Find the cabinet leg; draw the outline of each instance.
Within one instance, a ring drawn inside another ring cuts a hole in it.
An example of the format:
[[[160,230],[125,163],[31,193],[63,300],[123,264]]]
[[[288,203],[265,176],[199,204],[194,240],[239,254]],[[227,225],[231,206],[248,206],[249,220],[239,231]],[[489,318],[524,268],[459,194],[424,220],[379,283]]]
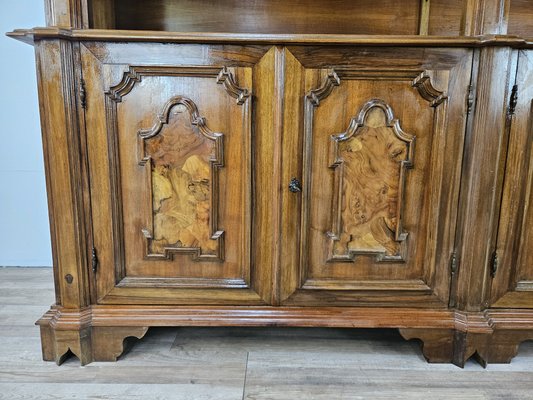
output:
[[[487,354],[487,362],[492,363],[510,363],[512,359],[517,355],[520,344],[527,340],[533,340],[533,330],[496,330],[491,337],[490,348]]]
[[[454,338],[454,347],[453,364],[462,368],[463,368],[467,360],[472,357],[485,368],[488,362],[488,352],[490,348],[490,343],[491,333],[473,333],[460,331],[456,331]]]
[[[400,333],[406,340],[415,339],[421,340],[423,344],[423,354],[429,363],[445,363],[450,362],[462,368],[467,360],[473,357],[484,367],[491,363],[510,363],[512,358],[516,356],[520,344],[527,340],[533,340],[533,330],[498,330],[492,333],[474,333],[450,330],[428,329],[414,329],[400,328]]]
[[[416,328],[412,329],[408,328],[400,328],[399,331],[403,338],[407,340],[418,339],[422,341],[422,352],[427,361],[431,363],[448,363],[453,361],[454,347],[454,329],[424,329]]]
[[[128,344],[128,338],[133,338],[141,339],[146,333],[149,327],[92,327],[92,353],[94,361],[116,361],[119,356],[131,345],[131,340]]]
[[[71,353],[77,357],[80,361],[81,365],[86,365],[94,361],[115,361],[130,346],[126,339],[133,337],[139,339],[143,337],[147,331],[149,327],[89,327],[78,330],[58,330],[46,325],[41,327],[41,336],[43,360],[48,361],[53,361],[59,365],[65,361]]]
[[[148,327],[112,327],[90,326],[90,310],[67,310],[54,307],[36,323],[40,326],[43,360],[48,361],[53,361],[60,365],[71,354],[75,355],[80,361],[82,366],[95,361],[115,361],[124,351],[128,344],[126,339],[132,337],[140,339],[146,334]]]
[[[91,335],[90,328],[86,328],[79,330],[58,330],[46,325],[41,325],[40,329],[41,337],[43,360],[48,361],[53,361],[58,365],[64,362],[71,353],[80,359],[81,365],[85,365],[93,361],[91,350]]]

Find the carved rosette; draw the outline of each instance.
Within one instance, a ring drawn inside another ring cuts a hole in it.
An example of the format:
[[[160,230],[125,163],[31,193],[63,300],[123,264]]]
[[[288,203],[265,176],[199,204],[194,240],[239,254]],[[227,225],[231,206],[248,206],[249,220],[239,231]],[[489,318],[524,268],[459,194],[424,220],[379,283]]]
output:
[[[377,261],[400,261],[404,259],[405,250],[403,244],[409,235],[402,228],[402,215],[406,170],[412,168],[415,137],[404,132],[389,105],[380,99],[372,99],[365,103],[356,117],[352,118],[346,131],[331,136],[331,167],[335,172],[332,211],[332,229],[326,234],[331,240],[329,261],[344,262],[352,262],[356,255],[375,255]]]

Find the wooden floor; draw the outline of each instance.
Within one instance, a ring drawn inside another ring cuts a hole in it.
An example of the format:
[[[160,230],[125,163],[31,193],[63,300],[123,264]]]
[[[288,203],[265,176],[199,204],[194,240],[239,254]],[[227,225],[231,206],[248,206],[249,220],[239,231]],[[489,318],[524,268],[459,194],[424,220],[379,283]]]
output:
[[[254,328],[154,328],[116,363],[94,363],[82,368],[76,359],[70,359],[61,366],[41,361],[39,333],[34,323],[54,300],[51,269],[0,268],[0,399],[144,399],[183,399],[190,400],[217,399],[232,400],[301,399],[305,400],[370,399],[422,399],[427,400],[448,399],[533,399],[533,342],[523,343],[519,354],[510,365],[490,365],[486,370],[471,360],[463,370],[451,365],[427,364],[420,354],[418,342],[405,342],[395,330],[292,329]]]

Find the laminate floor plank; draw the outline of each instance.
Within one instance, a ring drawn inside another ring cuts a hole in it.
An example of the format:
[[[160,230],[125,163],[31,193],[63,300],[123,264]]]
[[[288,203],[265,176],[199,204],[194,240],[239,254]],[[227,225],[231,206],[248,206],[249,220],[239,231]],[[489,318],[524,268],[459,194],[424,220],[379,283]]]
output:
[[[51,268],[20,268],[0,267],[0,294],[3,289],[11,288],[18,289],[22,288],[29,289],[44,289],[53,290],[53,273]]]
[[[231,386],[225,386],[206,384],[187,385],[173,384],[123,384],[105,385],[86,383],[77,383],[72,385],[48,383],[40,383],[36,385],[22,385],[14,383],[0,383],[0,400],[25,400],[30,399],[49,400],[68,399],[91,400],[170,400],[242,400],[242,389]]]
[[[38,319],[47,311],[47,303],[43,303],[43,306],[33,305],[0,305],[0,326],[33,326]]]
[[[250,353],[248,362],[245,399],[291,399],[296,398],[297,393],[305,393],[307,399],[358,399],[362,398],[383,399],[400,398],[404,399],[441,398],[473,399],[509,399],[520,394],[524,399],[533,398],[533,374],[529,371],[512,371],[508,372],[479,370],[473,363],[468,363],[467,368],[461,370],[456,367],[444,365],[433,365],[427,369],[405,368],[389,363],[390,358],[386,355],[375,354],[376,360],[381,361],[379,366],[366,363],[364,359],[350,360],[337,354],[326,355],[308,354],[284,355],[278,351],[268,353]]]
[[[18,326],[8,325],[0,325],[0,338],[13,337],[18,337],[22,338],[27,337],[40,337],[40,331],[38,326],[31,324],[33,325],[22,325]]]
[[[18,288],[0,288],[0,305],[37,305],[41,307],[45,304],[51,304],[55,302],[55,297],[53,289],[34,288],[20,287]]]

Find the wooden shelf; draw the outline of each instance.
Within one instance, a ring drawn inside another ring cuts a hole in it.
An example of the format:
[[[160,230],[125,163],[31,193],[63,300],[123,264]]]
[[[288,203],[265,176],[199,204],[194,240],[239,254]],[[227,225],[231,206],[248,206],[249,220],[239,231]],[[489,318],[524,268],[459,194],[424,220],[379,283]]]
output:
[[[296,0],[292,1],[278,0],[148,0],[134,2],[127,0],[89,0],[88,4],[89,10],[89,27],[135,30],[177,31],[192,32],[227,32],[277,34],[299,34],[312,33],[335,34],[417,34],[419,30],[420,12],[420,0],[405,0],[400,2],[391,0],[333,0],[325,2],[320,0]]]
[[[6,33],[8,36],[32,45],[37,40],[47,38],[59,38],[86,41],[118,41],[141,42],[194,43],[236,43],[259,44],[290,44],[297,45],[301,44],[379,46],[430,47],[434,46],[443,47],[477,47],[506,45],[518,48],[533,47],[532,41],[515,36],[493,35],[462,37],[403,35],[344,35],[322,34],[263,34],[241,33],[193,32],[173,32],[89,29],[35,28],[31,29],[21,29]]]

